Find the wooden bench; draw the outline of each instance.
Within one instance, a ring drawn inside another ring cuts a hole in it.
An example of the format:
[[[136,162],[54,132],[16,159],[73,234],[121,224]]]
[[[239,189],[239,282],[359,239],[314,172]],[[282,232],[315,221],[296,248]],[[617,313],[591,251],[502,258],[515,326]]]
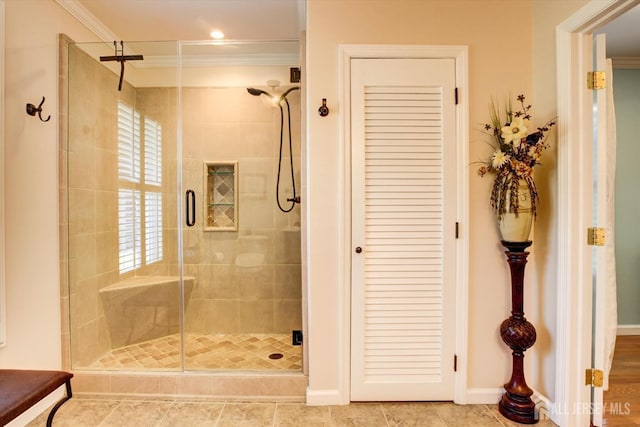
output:
[[[66,385],[66,396],[54,405],[47,418],[47,427],[51,427],[55,413],[66,401],[72,397],[71,380],[73,374],[62,371],[18,370],[10,370],[0,369],[0,426],[4,426],[30,408],[62,385]]]

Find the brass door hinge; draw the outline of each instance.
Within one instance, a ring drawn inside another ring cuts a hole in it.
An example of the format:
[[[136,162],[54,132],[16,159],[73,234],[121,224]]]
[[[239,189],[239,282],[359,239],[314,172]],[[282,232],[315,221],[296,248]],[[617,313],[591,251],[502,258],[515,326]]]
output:
[[[601,227],[591,227],[587,229],[587,240],[589,246],[604,246],[606,242],[606,232],[605,228]]]
[[[594,387],[603,387],[603,370],[593,369],[590,368],[585,370],[585,385],[590,385]]]
[[[588,89],[593,90],[597,90],[606,88],[606,75],[604,71],[593,71],[587,73],[587,85]]]

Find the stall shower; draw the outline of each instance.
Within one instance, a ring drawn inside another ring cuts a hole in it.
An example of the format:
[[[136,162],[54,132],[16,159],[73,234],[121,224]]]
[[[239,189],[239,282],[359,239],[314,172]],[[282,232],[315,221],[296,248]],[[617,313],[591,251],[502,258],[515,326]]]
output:
[[[247,87],[266,93],[259,85],[271,79],[287,80],[291,68],[299,65],[297,42],[217,43],[142,42],[114,45],[107,43],[70,43],[68,53],[68,136],[66,185],[68,228],[69,333],[71,366],[74,370],[163,371],[302,371],[302,346],[292,344],[292,334],[302,330],[300,199],[296,184],[300,179],[300,93],[295,85],[280,97],[279,109],[268,107],[247,94]],[[279,210],[279,193],[285,194],[291,205]],[[119,55],[129,59],[126,76]]]

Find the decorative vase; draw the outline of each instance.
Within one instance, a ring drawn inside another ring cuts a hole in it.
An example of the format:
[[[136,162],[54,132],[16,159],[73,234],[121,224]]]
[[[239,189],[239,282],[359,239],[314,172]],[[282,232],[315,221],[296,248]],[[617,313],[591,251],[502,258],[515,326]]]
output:
[[[518,197],[519,205],[516,214],[513,210],[510,201],[510,189],[506,189],[505,206],[505,212],[499,222],[499,227],[503,241],[512,242],[525,242],[529,240],[530,233],[533,220],[533,210],[530,190],[526,181],[522,179],[518,181]]]

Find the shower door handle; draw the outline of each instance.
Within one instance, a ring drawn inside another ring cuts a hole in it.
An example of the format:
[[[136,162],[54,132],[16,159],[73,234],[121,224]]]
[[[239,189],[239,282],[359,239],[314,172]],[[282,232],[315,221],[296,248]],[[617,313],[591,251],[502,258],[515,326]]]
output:
[[[192,190],[187,190],[185,199],[186,221],[186,225],[190,227],[194,226],[196,221],[196,211],[195,192]]]

